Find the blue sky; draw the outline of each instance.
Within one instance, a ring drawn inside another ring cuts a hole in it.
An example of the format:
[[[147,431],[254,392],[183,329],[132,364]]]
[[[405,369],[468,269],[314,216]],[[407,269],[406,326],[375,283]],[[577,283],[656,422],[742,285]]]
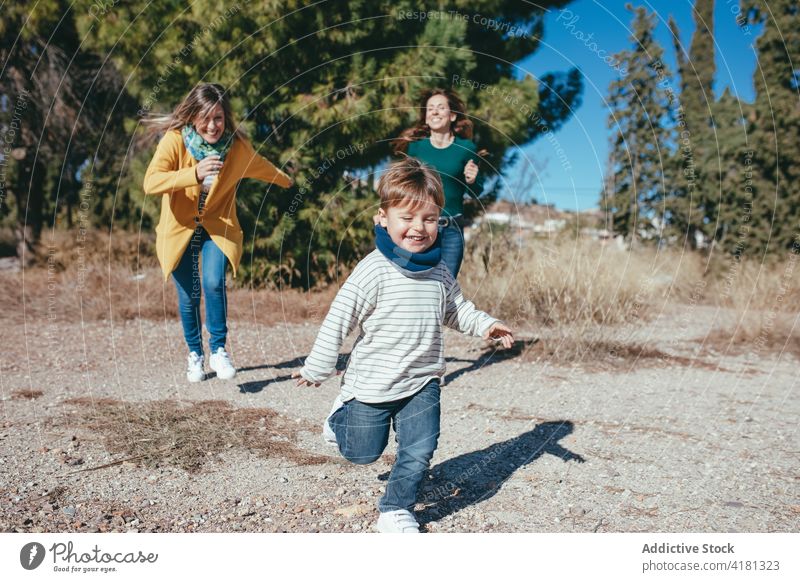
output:
[[[598,207],[604,169],[607,157],[610,131],[607,127],[608,111],[605,101],[609,85],[618,73],[576,36],[579,30],[585,37],[593,33],[592,41],[608,55],[630,48],[632,13],[625,9],[625,1],[576,0],[560,10],[551,10],[545,20],[544,36],[538,52],[518,63],[521,75],[528,73],[536,77],[551,71],[564,71],[576,66],[584,76],[583,102],[573,116],[554,136],[558,143],[542,138],[520,152],[523,159],[508,171],[508,188],[502,196],[522,198],[527,192],[515,192],[518,178],[525,165],[535,169],[536,184],[531,192],[539,203],[553,204],[559,209],[584,210]],[[736,22],[739,0],[717,0],[714,16],[717,76],[714,87],[715,94],[719,95],[726,87],[741,99],[750,102],[754,99],[753,74],[756,64],[756,57],[752,47],[760,30],[740,28]],[[666,52],[664,60],[674,74],[677,68],[672,36],[667,25],[670,14],[677,21],[683,46],[688,52],[694,27],[692,12],[693,0],[653,0],[642,2],[632,2],[633,6],[642,5],[655,12],[658,18],[657,39]],[[563,151],[560,158],[556,151],[559,145]],[[572,22],[573,28],[564,27],[567,22]],[[676,81],[675,90],[680,90]]]

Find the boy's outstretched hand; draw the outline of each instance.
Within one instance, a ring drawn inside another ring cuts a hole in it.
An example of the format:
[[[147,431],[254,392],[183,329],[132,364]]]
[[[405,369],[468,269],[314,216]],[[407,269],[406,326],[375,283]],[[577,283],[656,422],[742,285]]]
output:
[[[319,387],[322,383],[316,383],[306,379],[301,375],[300,371],[296,371],[292,373],[291,377],[297,379],[296,384],[298,386],[312,386]]]
[[[514,339],[512,330],[504,324],[497,322],[492,325],[487,332],[484,338],[488,340],[499,340],[502,344],[504,348],[509,349],[514,345]]]

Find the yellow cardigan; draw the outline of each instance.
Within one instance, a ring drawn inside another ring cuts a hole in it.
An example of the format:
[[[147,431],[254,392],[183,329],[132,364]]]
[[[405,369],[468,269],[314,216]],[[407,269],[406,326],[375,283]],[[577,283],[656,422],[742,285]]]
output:
[[[202,216],[197,212],[201,188],[196,177],[195,168],[197,162],[187,150],[179,130],[170,130],[160,141],[155,154],[147,170],[144,181],[144,191],[146,195],[163,195],[160,220],[156,228],[156,251],[166,281],[177,266],[189,244],[196,226],[201,224],[230,262],[235,278],[243,250],[243,234],[236,212],[236,188],[239,181],[245,178],[253,178],[285,188],[291,185],[291,178],[267,160],[256,153],[251,143],[244,138],[235,138],[222,167],[207,196]]]

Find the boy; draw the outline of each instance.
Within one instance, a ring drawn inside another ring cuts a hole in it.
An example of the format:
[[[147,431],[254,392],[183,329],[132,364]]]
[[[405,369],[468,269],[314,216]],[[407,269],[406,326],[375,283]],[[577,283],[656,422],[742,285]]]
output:
[[[377,524],[378,532],[419,533],[419,526],[412,512],[419,486],[438,443],[440,420],[440,384],[445,373],[442,325],[476,336],[499,340],[508,349],[514,344],[511,330],[464,299],[459,286],[442,261],[438,238],[439,215],[445,201],[439,174],[413,158],[393,164],[379,181],[380,223],[375,228],[377,249],[360,261],[337,295],[301,371],[293,373],[298,385],[318,386],[334,374],[339,351],[347,335],[358,326],[359,333],[341,382],[341,391],[322,429],[326,441],[337,446],[344,457],[357,464],[370,464],[379,458],[387,444],[392,425],[398,442],[397,457],[384,493],[378,504],[380,514]]]

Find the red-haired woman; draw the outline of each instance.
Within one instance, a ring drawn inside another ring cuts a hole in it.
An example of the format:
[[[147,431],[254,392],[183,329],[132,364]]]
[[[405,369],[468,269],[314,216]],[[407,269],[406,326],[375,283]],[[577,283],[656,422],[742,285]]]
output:
[[[482,179],[479,175],[477,147],[472,140],[473,124],[466,114],[465,104],[455,92],[448,89],[431,89],[422,93],[419,103],[419,120],[415,126],[404,131],[394,143],[394,152],[407,155],[418,159],[437,170],[441,178],[445,196],[445,204],[440,221],[442,259],[455,278],[458,274],[464,254],[463,219],[464,195],[471,193],[476,196],[481,193]]]

